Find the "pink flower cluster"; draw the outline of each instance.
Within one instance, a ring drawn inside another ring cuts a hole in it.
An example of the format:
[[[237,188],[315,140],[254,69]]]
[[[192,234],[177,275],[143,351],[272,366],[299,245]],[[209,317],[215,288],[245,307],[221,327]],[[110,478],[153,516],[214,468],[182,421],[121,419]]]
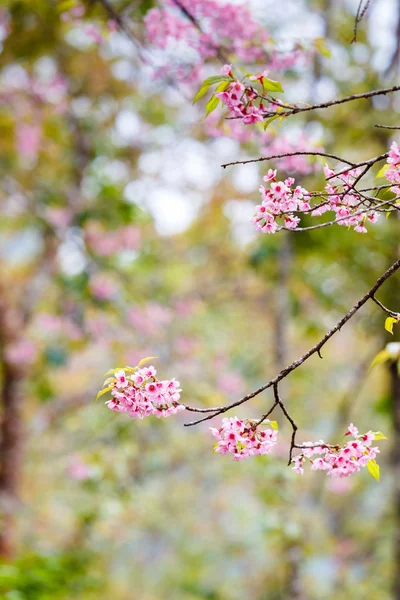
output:
[[[109,409],[116,412],[125,412],[132,418],[137,418],[141,419],[146,416],[153,415],[160,417],[166,417],[176,414],[184,409],[183,405],[179,403],[181,390],[179,382],[174,379],[159,381],[156,377],[156,370],[153,365],[145,368],[127,368],[118,370],[104,382],[104,386],[98,396],[107,391],[111,391],[112,399],[106,402]]]
[[[346,434],[350,435],[354,438],[345,444],[333,446],[327,444],[322,440],[315,443],[311,442],[307,442],[302,445],[302,453],[293,458],[294,465],[293,470],[300,474],[304,473],[303,464],[310,461],[312,470],[323,470],[327,471],[327,475],[333,477],[346,477],[358,472],[368,464],[370,460],[374,460],[379,451],[378,447],[372,447],[372,443],[377,435],[371,431],[364,434],[359,434],[358,429],[351,423]],[[379,439],[384,439],[381,433]],[[318,458],[312,458],[316,455],[320,455]]]
[[[268,174],[262,179],[269,183],[269,188],[260,187],[262,203],[256,207],[256,213],[253,218],[253,222],[257,230],[263,233],[274,233],[282,228],[289,229],[296,229],[300,221],[300,217],[292,213],[306,213],[314,217],[323,215],[326,211],[333,211],[336,215],[336,224],[353,228],[357,233],[367,233],[366,222],[376,223],[380,216],[377,211],[365,208],[362,197],[355,190],[351,188],[358,175],[358,171],[354,169],[336,176],[334,171],[325,165],[324,174],[329,180],[336,177],[340,180],[340,184],[334,185],[327,183],[326,188],[328,200],[312,206],[310,204],[312,194],[300,186],[293,187],[295,182],[294,178],[290,177],[283,181],[276,181],[276,170],[269,169]]]
[[[293,187],[295,182],[294,178],[288,178],[284,181],[276,181],[276,170],[269,169],[268,174],[262,179],[269,183],[269,190],[262,186],[260,188],[262,203],[256,207],[257,212],[253,218],[253,222],[257,230],[263,233],[274,233],[283,227],[290,229],[295,229],[300,221],[299,217],[293,215],[294,211],[310,212],[311,208],[309,202],[310,199],[307,190],[299,186]],[[277,221],[278,217],[281,221],[281,225]]]
[[[140,228],[130,225],[121,227],[115,230],[107,230],[98,223],[93,221],[88,223],[85,229],[85,237],[88,244],[95,254],[99,256],[110,256],[124,250],[131,250],[136,251],[140,248],[141,236]]]
[[[389,166],[385,172],[385,176],[388,181],[393,184],[398,186],[400,183],[400,150],[396,142],[393,142],[391,145],[387,162]],[[391,189],[396,195],[400,195],[400,187],[396,187]]]
[[[309,137],[303,131],[295,140],[292,135],[280,134],[271,139],[272,135],[267,137],[268,129],[264,134],[265,139],[261,151],[262,156],[287,154],[289,155],[275,161],[279,169],[286,172],[305,175],[313,172],[319,170],[320,166],[316,163],[312,164],[309,157],[300,154],[296,155],[295,153],[308,152],[310,148],[314,151],[323,151],[323,148],[315,145]]]
[[[323,168],[326,179],[338,179],[341,183],[334,185],[327,183],[325,188],[329,196],[329,201],[323,205],[313,210],[312,216],[319,216],[325,212],[331,210],[335,212],[337,224],[346,227],[354,227],[354,230],[359,233],[367,233],[366,222],[375,223],[379,220],[379,213],[373,210],[365,210],[364,199],[352,187],[356,179],[360,174],[357,169],[352,169],[337,176],[327,165]]]
[[[217,56],[222,41],[227,52],[234,55],[242,62],[250,63],[267,59],[266,46],[269,41],[269,35],[252,17],[246,5],[227,2],[221,2],[214,0],[181,0],[179,6],[172,0],[164,0],[164,8],[154,8],[148,11],[145,17],[145,23],[149,40],[155,46],[163,50],[184,48],[186,56],[190,56],[190,64],[181,59],[178,73],[184,80],[189,70],[198,70],[205,60]],[[173,63],[170,59],[166,69],[170,70]]]
[[[143,306],[133,306],[129,308],[127,315],[128,322],[134,327],[136,331],[141,333],[142,335],[147,336],[159,334],[160,330],[166,328],[174,317],[174,313],[172,309],[156,302],[150,302]]]
[[[222,419],[222,426],[219,428],[210,428],[212,434],[217,440],[215,447],[215,452],[222,454],[233,453],[233,460],[242,460],[252,456],[269,454],[277,443],[277,431],[269,428],[261,430],[260,428],[255,426],[256,421],[248,419],[240,419],[235,417]]]
[[[245,125],[251,125],[258,122],[263,122],[265,111],[262,101],[257,105],[252,101],[257,98],[257,94],[252,87],[246,86],[237,79],[230,84],[223,92],[217,92],[216,96],[226,105],[230,112],[231,116],[240,118]],[[231,71],[227,71],[231,65],[225,65],[222,70],[222,74],[228,75],[232,75]]]

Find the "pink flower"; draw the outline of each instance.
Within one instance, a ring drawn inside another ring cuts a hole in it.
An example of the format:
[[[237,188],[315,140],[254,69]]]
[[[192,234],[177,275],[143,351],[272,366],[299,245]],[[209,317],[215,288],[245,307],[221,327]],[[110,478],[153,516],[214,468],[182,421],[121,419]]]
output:
[[[300,218],[292,215],[289,215],[285,217],[285,227],[289,229],[295,229],[300,221]]]
[[[212,435],[217,439],[217,443],[215,447],[215,452],[223,454],[231,453],[233,460],[243,460],[251,456],[269,454],[273,449],[277,442],[277,431],[270,429],[262,429],[254,426],[254,421],[247,419],[234,418],[223,418],[221,428],[210,428]]]
[[[149,395],[150,394],[152,395],[157,394],[158,396],[158,389],[155,383],[150,383],[146,384],[145,388]]]
[[[355,231],[359,233],[367,233],[367,229],[366,228],[363,224],[359,224],[354,228],[354,232]]]
[[[125,374],[124,370],[120,370],[115,373],[116,384],[115,384],[117,388],[124,388],[128,386],[128,381]]]
[[[174,379],[160,381],[155,378],[156,370],[152,365],[147,368],[125,368],[133,374],[128,378],[124,369],[117,370],[111,378],[106,379],[103,388],[111,387],[111,399],[105,403],[111,411],[128,413],[128,417],[142,419],[146,416],[153,415],[157,417],[166,417],[180,412],[186,408],[180,404],[180,383]]]
[[[314,470],[326,470],[330,468],[330,466],[323,458],[319,457],[319,458],[313,460],[312,463],[311,469]]]
[[[351,436],[356,437],[359,435],[359,431],[358,431],[357,427],[356,427],[351,423],[348,428],[348,430],[345,435],[353,435]]]
[[[132,375],[132,379],[136,387],[140,387],[145,381],[145,377],[139,373],[136,373]]]
[[[335,173],[331,168],[330,169],[326,163],[323,169],[325,177],[328,178],[334,177]]]
[[[323,454],[323,455],[311,461],[312,465],[311,470],[326,470],[328,476],[336,478],[347,477],[357,472],[366,467],[370,460],[374,459],[379,451],[378,447],[371,447],[373,441],[375,437],[373,432],[370,431],[365,434],[360,435],[357,428],[351,423],[345,435],[352,435],[355,439],[343,445],[329,446],[321,441],[314,444],[310,442],[303,443],[303,452],[293,458],[294,470],[300,473],[304,462],[308,460],[315,454]]]
[[[220,71],[222,75],[232,76],[232,65],[226,64],[221,68],[221,70]]]
[[[275,181],[277,172],[276,168],[275,170],[269,169],[267,175],[263,177],[263,180],[267,182],[274,181]]]

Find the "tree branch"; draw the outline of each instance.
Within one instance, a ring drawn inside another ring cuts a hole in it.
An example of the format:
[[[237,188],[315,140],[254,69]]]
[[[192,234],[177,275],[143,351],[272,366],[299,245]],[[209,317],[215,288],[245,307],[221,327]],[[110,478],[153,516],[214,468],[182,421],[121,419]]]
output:
[[[186,410],[194,412],[205,413],[210,413],[205,417],[185,424],[185,426],[192,426],[202,422],[213,418],[247,402],[267,389],[277,384],[300,366],[313,355],[320,352],[322,348],[333,335],[343,327],[368,300],[372,298],[385,281],[391,277],[400,267],[400,258],[379,277],[374,285],[338,322],[332,329],[325,334],[321,340],[310,349],[302,356],[283,369],[272,379],[257,389],[237,401],[226,406],[210,408],[200,408],[185,406]]]

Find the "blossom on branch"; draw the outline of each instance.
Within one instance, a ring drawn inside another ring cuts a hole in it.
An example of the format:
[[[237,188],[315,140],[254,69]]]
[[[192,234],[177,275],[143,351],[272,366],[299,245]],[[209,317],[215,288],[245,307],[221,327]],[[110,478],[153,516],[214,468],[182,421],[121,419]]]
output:
[[[370,431],[363,434],[359,434],[358,429],[351,423],[345,436],[353,436],[352,440],[342,445],[330,445],[321,440],[317,442],[307,442],[301,445],[302,452],[293,458],[293,471],[303,474],[304,470],[304,466],[307,462],[311,464],[311,470],[322,470],[327,471],[327,475],[331,477],[346,477],[358,472],[366,466],[372,476],[379,480],[379,466],[375,460],[380,448],[372,445],[373,441],[387,439],[381,432],[374,432]],[[314,455],[320,455],[316,459]]]
[[[252,456],[269,454],[273,449],[277,442],[277,438],[278,432],[274,429],[269,428],[261,430],[256,420],[246,419],[232,418],[223,418],[221,428],[210,428],[212,434],[217,440],[215,447],[215,452],[222,454],[233,453],[233,460],[242,460]],[[273,423],[276,428],[276,422]]]
[[[153,415],[157,417],[165,417],[173,415],[184,410],[184,406],[179,403],[181,390],[179,382],[174,379],[170,380],[157,380],[156,375],[156,369],[152,366],[141,368],[142,360],[137,367],[118,368],[109,372],[112,376],[107,378],[103,385],[103,389],[98,393],[97,398],[110,391],[112,398],[105,403],[111,411],[128,413],[131,418],[137,418],[141,419],[146,416]]]

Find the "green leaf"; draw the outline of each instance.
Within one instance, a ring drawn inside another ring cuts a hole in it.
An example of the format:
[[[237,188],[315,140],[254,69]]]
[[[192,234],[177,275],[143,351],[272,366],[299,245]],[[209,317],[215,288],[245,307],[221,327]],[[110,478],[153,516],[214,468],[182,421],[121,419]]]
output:
[[[376,441],[381,440],[385,440],[389,439],[381,432],[379,431],[377,432],[373,432],[374,436],[374,440]]]
[[[145,364],[145,363],[158,358],[157,356],[150,356],[152,357],[147,357],[142,359],[138,364],[137,366],[140,367]]]
[[[379,483],[380,479],[380,468],[379,466],[374,459],[371,459],[367,464],[367,468],[372,477],[374,477]]]
[[[394,317],[390,317],[390,316],[386,318],[385,323],[385,330],[392,334],[393,336],[393,325],[398,322],[398,319]]]
[[[385,174],[388,169],[389,169],[390,166],[387,162],[379,171],[376,176],[376,179],[385,177]]]
[[[204,80],[202,86],[206,85],[209,86],[223,81],[228,82],[230,82],[234,80],[230,77],[226,75],[219,75],[217,76],[212,76]]]
[[[220,101],[218,97],[214,96],[216,95],[214,93],[208,102],[207,101],[206,108],[206,116],[207,116],[216,109]]]
[[[375,366],[384,362],[390,359],[391,357],[390,353],[385,349],[381,351],[374,357],[374,358],[370,366],[370,370],[371,369]]]
[[[275,120],[279,118],[281,116],[278,114],[275,115],[267,119],[264,124],[264,130],[266,130],[269,124],[273,122]]]
[[[214,84],[222,82],[226,82],[228,88],[229,83],[234,80],[228,76],[222,75],[217,76],[212,76],[204,80],[199,90],[196,94],[194,98],[193,103],[194,104],[207,93],[209,87]]]
[[[98,399],[103,395],[111,390],[115,386],[111,385],[106,388],[104,388],[98,392],[98,393],[95,400],[97,402]]]
[[[269,421],[270,426],[275,430],[278,430],[278,425],[277,421]]]
[[[326,39],[322,37],[321,37],[314,39],[314,46],[320,54],[328,58],[331,56],[331,53],[328,46],[327,47]]]
[[[284,91],[280,82],[264,77],[263,80],[263,84],[264,88],[268,91],[280,93],[283,93]]]
[[[222,92],[224,91],[229,87],[230,83],[231,82],[222,82],[221,84],[216,87],[216,92]]]
[[[121,370],[129,372],[133,372],[137,369],[130,367],[118,367],[113,369],[112,369],[105,373],[104,377],[107,377],[111,375],[114,375],[116,372]]]
[[[203,84],[199,90],[196,94],[194,98],[193,103],[194,104],[207,93],[208,89],[209,86]]]

